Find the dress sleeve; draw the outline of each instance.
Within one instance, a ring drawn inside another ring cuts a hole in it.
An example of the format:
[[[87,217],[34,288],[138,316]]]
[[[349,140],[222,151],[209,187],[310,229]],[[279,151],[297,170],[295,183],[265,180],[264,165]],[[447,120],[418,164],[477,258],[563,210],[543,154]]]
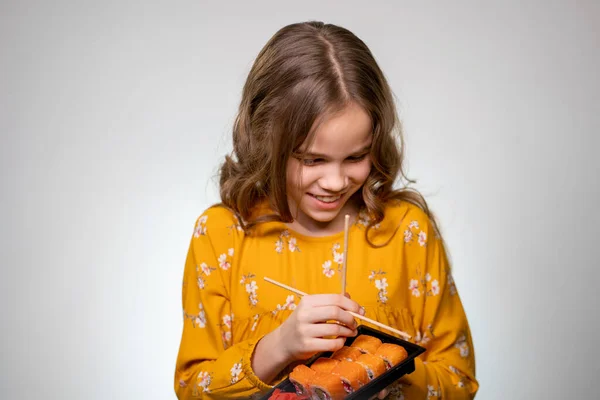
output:
[[[230,267],[239,245],[241,235],[236,228],[236,219],[227,210],[220,208],[212,208],[203,214],[197,221],[185,263],[182,293],[183,319],[183,331],[175,370],[175,391],[179,399],[199,398],[203,399],[248,398],[260,391],[264,391],[272,387],[257,378],[251,367],[251,357],[259,338],[232,343],[232,319],[230,297]]]
[[[442,239],[438,237],[428,218],[424,214],[417,220],[411,220],[404,237],[414,239],[411,243],[414,257],[410,257],[409,271],[414,274],[407,289],[410,292],[415,329],[417,333],[416,342],[426,348],[426,352],[415,360],[415,372],[405,376],[392,391],[408,399],[473,399],[478,389],[478,384],[475,377],[475,360],[473,346],[468,321],[451,274]]]

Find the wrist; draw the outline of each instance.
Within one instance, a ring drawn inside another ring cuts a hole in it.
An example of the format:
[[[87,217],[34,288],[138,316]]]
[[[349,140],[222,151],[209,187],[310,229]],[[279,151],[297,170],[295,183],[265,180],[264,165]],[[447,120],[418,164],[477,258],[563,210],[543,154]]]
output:
[[[289,352],[285,344],[285,340],[280,326],[263,337],[263,339],[267,339],[265,345],[265,347],[268,353],[270,358],[278,365],[284,368],[289,364],[295,360]]]
[[[259,379],[266,383],[270,383],[292,360],[285,347],[281,331],[277,328],[260,339],[256,346],[251,362],[253,371]]]

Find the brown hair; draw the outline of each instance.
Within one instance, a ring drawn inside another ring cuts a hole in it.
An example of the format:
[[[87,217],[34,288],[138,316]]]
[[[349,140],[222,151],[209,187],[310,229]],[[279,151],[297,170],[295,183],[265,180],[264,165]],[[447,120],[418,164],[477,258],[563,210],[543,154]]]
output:
[[[272,221],[291,222],[293,218],[289,209],[286,191],[286,168],[289,157],[298,150],[324,116],[342,109],[351,101],[359,105],[371,116],[373,124],[373,138],[371,148],[372,169],[357,197],[360,205],[364,205],[372,219],[365,232],[368,242],[368,230],[383,219],[385,204],[392,199],[403,200],[418,206],[429,216],[437,230],[437,226],[424,198],[415,190],[407,187],[413,181],[407,178],[403,169],[404,143],[391,89],[367,45],[347,29],[322,22],[306,22],[285,26],[272,37],[260,52],[252,67],[244,87],[238,114],[233,129],[233,153],[225,159],[220,172],[220,194],[223,205],[234,211],[245,231],[262,222]],[[266,200],[275,213],[271,215],[253,216],[254,207]],[[395,190],[392,185],[399,179],[403,187]]]

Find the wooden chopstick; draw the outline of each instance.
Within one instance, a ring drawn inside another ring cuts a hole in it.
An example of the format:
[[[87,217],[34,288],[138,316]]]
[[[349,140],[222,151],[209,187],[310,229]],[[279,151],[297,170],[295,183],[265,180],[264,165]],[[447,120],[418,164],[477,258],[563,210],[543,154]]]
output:
[[[347,213],[345,216],[344,237],[344,241],[343,260],[341,275],[342,279],[342,295],[345,295],[346,291],[346,272],[347,266],[348,244],[349,222],[350,217]]]
[[[404,332],[388,326],[379,322],[350,311],[347,311],[356,318],[363,321],[374,325],[392,332],[397,334],[407,339],[411,339],[411,336]],[[305,296],[308,294],[301,291],[284,284],[278,282],[267,277],[264,277],[264,280],[270,283],[288,290],[300,296]]]

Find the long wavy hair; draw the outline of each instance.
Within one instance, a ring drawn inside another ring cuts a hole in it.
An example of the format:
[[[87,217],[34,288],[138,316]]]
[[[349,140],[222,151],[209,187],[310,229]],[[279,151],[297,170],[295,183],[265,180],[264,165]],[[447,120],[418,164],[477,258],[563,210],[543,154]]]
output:
[[[413,181],[407,177],[403,168],[404,142],[391,89],[371,52],[364,42],[347,29],[335,25],[318,22],[305,22],[288,25],[279,30],[262,49],[254,62],[243,89],[242,99],[233,129],[233,153],[226,157],[220,171],[220,194],[222,203],[236,214],[244,230],[248,231],[257,224],[270,221],[293,222],[286,192],[286,170],[288,160],[306,140],[310,141],[315,128],[324,117],[342,109],[352,101],[362,107],[371,116],[373,137],[370,153],[372,164],[370,173],[356,199],[360,206],[364,206],[371,218],[365,233],[368,242],[373,245],[368,237],[369,230],[383,219],[386,202],[394,199],[406,201],[420,207],[432,221],[437,232],[437,226],[424,198],[415,190],[408,187]],[[275,213],[267,215],[253,215],[254,208],[266,200]],[[397,182],[402,188],[394,189]]]

